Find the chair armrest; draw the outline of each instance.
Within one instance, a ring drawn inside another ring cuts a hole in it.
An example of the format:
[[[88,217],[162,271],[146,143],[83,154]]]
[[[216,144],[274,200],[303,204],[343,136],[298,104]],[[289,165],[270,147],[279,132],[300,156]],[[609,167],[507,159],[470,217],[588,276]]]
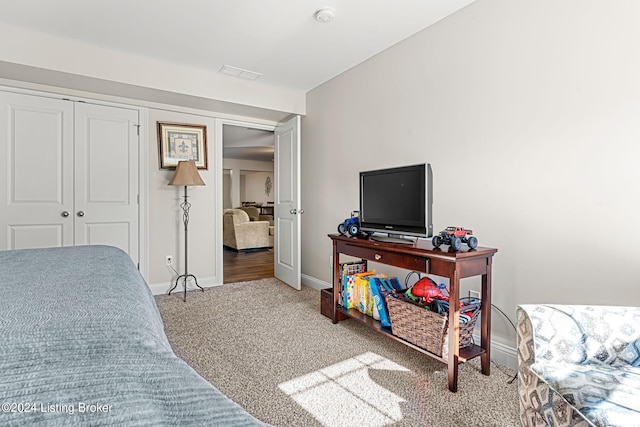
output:
[[[519,327],[518,335],[519,343],[519,351],[532,352],[531,363],[544,362],[560,362],[584,364],[601,364],[617,366],[627,365],[640,366],[640,356],[637,350],[640,346],[640,309],[635,307],[562,305],[522,305],[517,308]],[[526,341],[531,342],[527,346]]]

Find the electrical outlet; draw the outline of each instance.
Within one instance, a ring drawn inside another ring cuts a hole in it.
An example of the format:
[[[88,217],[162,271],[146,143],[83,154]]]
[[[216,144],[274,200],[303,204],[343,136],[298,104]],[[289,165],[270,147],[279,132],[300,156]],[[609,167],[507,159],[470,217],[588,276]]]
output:
[[[166,258],[166,266],[171,266],[172,264],[172,259],[173,259],[172,255],[167,255]]]
[[[333,256],[329,256],[329,267],[333,268]]]
[[[480,299],[481,297],[481,296],[480,292],[472,290],[470,290],[469,293],[469,297],[471,298],[475,298]]]

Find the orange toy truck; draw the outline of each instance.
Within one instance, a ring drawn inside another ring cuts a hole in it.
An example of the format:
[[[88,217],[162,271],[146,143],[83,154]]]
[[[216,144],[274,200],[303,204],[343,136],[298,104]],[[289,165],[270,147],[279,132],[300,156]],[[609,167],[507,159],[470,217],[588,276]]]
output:
[[[436,248],[443,244],[450,245],[451,248],[456,251],[461,249],[463,243],[467,244],[471,249],[475,249],[478,245],[478,239],[473,234],[472,230],[466,229],[462,227],[452,227],[450,226],[432,238],[432,245]]]

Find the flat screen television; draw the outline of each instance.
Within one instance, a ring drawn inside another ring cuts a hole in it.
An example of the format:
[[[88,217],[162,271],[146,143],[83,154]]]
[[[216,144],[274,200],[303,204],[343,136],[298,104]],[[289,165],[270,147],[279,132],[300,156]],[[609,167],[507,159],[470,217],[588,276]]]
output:
[[[384,233],[385,235],[372,234],[371,239],[404,243],[408,241],[404,236],[429,237],[433,236],[432,213],[432,173],[430,164],[421,164],[360,172],[360,199],[359,203],[361,227],[363,231],[373,233]]]

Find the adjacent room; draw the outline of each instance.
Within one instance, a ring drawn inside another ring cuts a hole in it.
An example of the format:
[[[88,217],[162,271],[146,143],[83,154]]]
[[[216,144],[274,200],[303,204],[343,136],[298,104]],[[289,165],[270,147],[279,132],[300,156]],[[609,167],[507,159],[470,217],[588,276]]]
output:
[[[234,0],[186,1],[2,0],[0,8],[0,204],[0,425],[450,426],[636,426],[640,410],[640,289],[634,283],[640,271],[640,231],[633,226],[640,210],[640,52],[640,3],[632,0],[510,1],[506,0],[364,1]]]
[[[275,233],[274,208],[274,147],[275,139],[273,131],[225,124],[223,128],[223,232],[223,271],[225,283],[231,283],[273,277]]]

